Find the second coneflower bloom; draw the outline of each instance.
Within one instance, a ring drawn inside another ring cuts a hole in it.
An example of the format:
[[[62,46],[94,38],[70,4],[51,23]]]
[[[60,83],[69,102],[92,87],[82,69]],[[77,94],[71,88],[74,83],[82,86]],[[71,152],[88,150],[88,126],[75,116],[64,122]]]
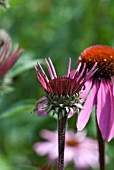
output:
[[[81,107],[81,103],[80,92],[84,86],[85,82],[95,73],[96,69],[96,62],[93,66],[90,71],[86,71],[86,72],[85,76],[84,73],[86,68],[86,64],[85,63],[82,67],[82,64],[79,64],[77,68],[72,75],[70,71],[71,65],[71,59],[69,59],[67,74],[64,76],[57,76],[55,69],[50,58],[47,59],[45,59],[46,65],[51,79],[49,80],[39,62],[38,64],[38,68],[35,66],[37,77],[43,88],[45,92],[43,97],[38,101],[34,110],[36,112],[41,116],[45,116],[49,114],[50,113],[54,115],[59,113],[61,117],[69,114],[69,113],[73,114],[75,110],[75,112]],[[80,70],[79,72],[80,68],[82,68],[81,73]]]
[[[80,97],[80,93],[83,88],[86,81],[87,80],[95,73],[96,69],[96,62],[93,66],[90,71],[86,70],[86,64],[81,65],[83,64],[80,63],[77,68],[72,75],[70,71],[71,65],[71,59],[69,59],[69,61],[67,73],[65,76],[57,76],[55,69],[50,58],[49,58],[45,60],[50,76],[51,79],[49,80],[39,62],[38,65],[38,70],[36,66],[35,68],[38,79],[42,86],[45,92],[43,97],[39,100],[34,110],[35,111],[40,115],[43,116],[48,115],[51,113],[52,115],[56,115],[58,118],[58,169],[63,170],[64,170],[64,156],[65,140],[65,136],[66,128],[67,118],[70,112],[72,114],[80,109],[82,101]],[[83,68],[82,69],[82,70],[79,69]]]
[[[7,39],[4,43],[0,50],[0,79],[2,79],[6,74],[14,65],[22,53],[23,51],[23,49],[20,49],[18,45],[19,44],[15,44],[15,45],[12,51],[11,52],[10,46],[11,48],[11,41],[8,37]]]
[[[98,126],[101,132],[103,140],[110,141],[114,136],[114,88],[113,84],[114,80],[114,49],[110,47],[101,45],[97,45],[91,47],[84,50],[79,58],[79,63],[86,63],[86,65],[87,69],[91,69],[91,68],[97,61],[97,67],[98,69],[92,77],[86,82],[85,87],[86,87],[83,93],[82,92],[82,97],[85,98],[87,97],[87,100],[86,100],[83,108],[78,117],[77,126],[78,129],[81,130],[84,128],[89,119],[93,106],[96,105],[96,114]]]

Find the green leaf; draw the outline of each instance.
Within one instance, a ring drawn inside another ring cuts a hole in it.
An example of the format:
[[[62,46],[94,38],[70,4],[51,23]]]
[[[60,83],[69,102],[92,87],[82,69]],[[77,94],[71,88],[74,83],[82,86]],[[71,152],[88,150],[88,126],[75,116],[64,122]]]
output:
[[[18,170],[37,170],[37,167],[29,166],[21,166],[17,167],[16,165],[15,169]]]
[[[0,154],[0,169],[3,170],[11,170],[10,166],[12,165],[9,163],[9,162],[4,156]]]
[[[76,125],[77,115],[76,112],[73,116],[68,119],[68,128],[73,131],[76,132],[77,130]]]
[[[22,101],[13,105],[11,105],[13,106],[1,114],[0,115],[0,119],[6,118],[16,114],[28,112],[32,112],[34,108],[35,101],[33,100],[27,100],[25,101],[26,100]]]

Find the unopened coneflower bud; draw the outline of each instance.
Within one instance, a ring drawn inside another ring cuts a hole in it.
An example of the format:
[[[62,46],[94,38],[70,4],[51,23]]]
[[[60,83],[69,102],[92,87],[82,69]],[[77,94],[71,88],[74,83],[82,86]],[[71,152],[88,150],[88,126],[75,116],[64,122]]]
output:
[[[84,65],[82,64],[78,66],[78,69],[71,73],[70,71],[71,63],[71,59],[69,59],[68,69],[67,71],[67,75],[63,76],[57,76],[55,69],[50,58],[49,58],[45,60],[46,62],[47,68],[49,72],[51,79],[52,80],[49,80],[42,67],[39,62],[38,65],[38,69],[35,65],[35,69],[37,76],[38,79],[44,89],[45,93],[43,98],[38,101],[34,110],[36,112],[41,116],[41,115],[44,116],[47,112],[47,116],[50,112],[54,115],[59,113],[60,114],[61,113],[60,117],[65,117],[63,116],[70,114],[68,113],[73,113],[77,111],[77,110],[81,108],[81,103],[80,92],[82,89],[86,80],[88,79],[95,73],[96,69],[96,63],[94,64],[91,70],[87,71],[86,70],[86,74],[83,74],[83,73],[85,69],[85,63]],[[80,68],[82,68],[81,72],[79,72]]]

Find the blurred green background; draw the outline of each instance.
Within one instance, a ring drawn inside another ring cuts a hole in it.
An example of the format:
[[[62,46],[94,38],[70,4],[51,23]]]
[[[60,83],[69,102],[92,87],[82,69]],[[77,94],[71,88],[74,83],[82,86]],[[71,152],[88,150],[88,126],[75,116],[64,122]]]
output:
[[[54,0],[10,0],[10,8],[6,9],[7,10],[0,9],[0,27],[6,30],[12,38],[13,43],[18,42],[23,49],[24,47],[24,53],[12,70],[8,73],[7,77],[11,77],[13,81],[12,82],[13,91],[0,96],[0,170],[35,170],[39,166],[41,166],[49,161],[46,156],[39,158],[33,150],[33,144],[40,140],[39,133],[41,129],[46,129],[55,130],[57,126],[56,120],[50,117],[39,117],[35,114],[31,114],[32,111],[37,100],[43,95],[43,91],[37,79],[33,66],[36,65],[36,61],[38,60],[45,66],[43,59],[50,56],[52,58],[58,74],[62,75],[65,74],[67,68],[68,58],[72,56],[72,68],[75,69],[77,58],[84,49],[92,45],[101,44],[109,45],[114,47],[114,0],[60,0],[62,1]],[[112,170],[114,166],[114,140],[106,144],[107,154],[109,157],[109,162],[107,165],[107,170]],[[96,138],[96,133],[94,117],[94,111],[87,127],[89,136]],[[75,131],[75,117],[68,121],[70,123],[67,125]],[[65,168],[69,170],[74,169],[72,164]]]

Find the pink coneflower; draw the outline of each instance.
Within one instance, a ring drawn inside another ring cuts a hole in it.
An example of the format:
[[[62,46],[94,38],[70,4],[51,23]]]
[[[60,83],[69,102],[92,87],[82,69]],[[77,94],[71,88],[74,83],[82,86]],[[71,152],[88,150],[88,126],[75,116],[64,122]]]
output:
[[[99,157],[97,141],[88,137],[86,137],[86,133],[85,131],[79,132],[75,134],[71,131],[67,131],[66,133],[65,148],[65,153],[64,157],[65,165],[72,161],[77,169],[85,169],[91,167],[97,167],[98,165],[98,157]],[[41,135],[44,139],[48,140],[43,142],[38,142],[34,145],[34,149],[38,155],[42,156],[44,155],[48,155],[49,160],[53,163],[54,162],[57,160],[58,154],[58,149],[57,130],[56,132],[52,132],[47,130],[43,130],[42,132],[41,130]]]
[[[57,76],[55,69],[50,58],[47,59],[45,59],[46,64],[51,78],[51,80],[49,80],[39,62],[38,65],[38,70],[36,66],[35,68],[38,79],[44,89],[45,93],[43,97],[39,100],[34,110],[36,112],[41,116],[49,115],[50,111],[52,115],[57,115],[58,119],[58,145],[59,149],[58,158],[58,168],[61,170],[65,169],[64,168],[64,150],[65,136],[67,117],[70,113],[72,114],[80,109],[81,105],[80,91],[81,91],[84,86],[84,83],[95,73],[96,69],[96,62],[90,71],[88,73],[87,69],[85,72],[86,65],[79,64],[77,69],[73,72],[75,73],[71,75],[70,72],[71,63],[71,59],[69,59],[67,74],[66,76]],[[86,72],[86,75],[83,74]],[[81,72],[80,68],[82,68]]]
[[[98,70],[95,73],[90,80],[87,81],[85,85],[86,87],[83,94],[82,93],[83,98],[87,97],[87,100],[86,100],[83,108],[78,117],[77,126],[78,130],[82,130],[85,126],[89,119],[93,106],[96,105],[96,114],[98,126],[101,132],[103,140],[110,141],[114,136],[114,89],[113,85],[114,75],[114,49],[110,47],[101,45],[98,45],[91,47],[84,50],[79,58],[79,62],[82,63],[86,63],[86,65],[87,69],[91,69],[91,68],[96,61]]]
[[[35,68],[37,75],[37,77],[39,81],[44,89],[45,93],[43,97],[39,100],[34,111],[38,113],[38,115],[42,116],[46,116],[47,115],[51,112],[53,115],[59,113],[57,112],[61,113],[61,117],[69,113],[70,112],[72,113],[77,110],[77,108],[81,107],[80,104],[81,101],[79,96],[80,94],[80,92],[84,86],[84,83],[95,73],[96,69],[96,62],[90,71],[86,71],[86,75],[84,77],[83,73],[85,72],[86,65],[85,63],[82,67],[82,64],[79,64],[77,69],[73,72],[75,73],[71,75],[70,72],[71,63],[71,59],[69,59],[67,74],[66,76],[57,76],[55,69],[50,58],[46,59],[45,60],[46,64],[51,78],[51,80],[49,80],[39,62],[38,65],[38,70],[36,66]],[[79,72],[79,71],[81,67],[83,71]]]
[[[10,47],[11,43],[10,39],[7,39],[7,40],[4,44],[2,48],[0,50],[0,79],[4,77],[4,76],[13,66],[16,62],[20,55],[22,54],[23,50],[18,48],[18,44],[16,44],[11,52],[10,51]]]

